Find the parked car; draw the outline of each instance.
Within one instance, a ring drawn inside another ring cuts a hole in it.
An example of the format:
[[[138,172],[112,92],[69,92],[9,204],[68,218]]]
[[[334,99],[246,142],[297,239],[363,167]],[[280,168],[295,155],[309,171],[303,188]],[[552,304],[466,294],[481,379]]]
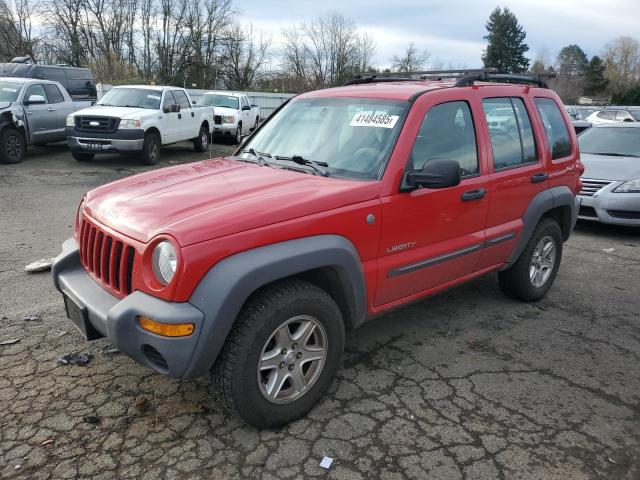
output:
[[[635,122],[640,121],[640,110],[616,108],[607,108],[593,113],[585,119],[593,125],[608,124],[622,122]]]
[[[186,90],[181,88],[164,86],[140,86],[121,86],[112,88],[92,107],[80,111],[66,118],[66,131],[67,141],[74,157],[80,161],[90,161],[96,154],[113,153],[120,153],[124,154],[141,153],[143,163],[150,165],[159,162],[161,146],[188,140],[192,141],[197,152],[203,152],[208,149],[214,121],[214,107],[193,105]]]
[[[19,163],[23,158],[29,145],[43,146],[48,143],[63,141],[65,137],[65,123],[67,115],[77,110],[89,106],[90,102],[74,102],[62,85],[58,82],[25,78],[0,77],[0,163]]]
[[[524,81],[518,77],[484,73],[451,81],[405,80],[368,76],[343,87],[300,94],[273,114],[234,155],[140,174],[91,190],[80,202],[73,234],[52,266],[55,287],[62,292],[69,318],[89,340],[105,336],[122,352],[158,372],[174,377],[189,378],[211,375],[226,405],[250,424],[262,428],[280,425],[301,417],[312,408],[332,381],[345,344],[345,332],[387,311],[495,270],[501,287],[508,295],[532,303],[548,293],[560,265],[563,244],[569,237],[577,217],[580,164],[576,137],[559,97],[536,78],[525,84],[494,83],[490,80]],[[486,113],[498,109],[515,120],[516,130],[489,127]]]
[[[14,62],[12,63],[0,63],[0,77],[16,77],[55,81],[60,83],[67,91],[73,100],[78,101],[89,101],[94,104],[97,99],[96,83],[90,70],[85,68],[79,68],[67,66],[56,66]]]
[[[585,166],[582,182],[582,188],[579,194],[581,205],[578,218],[610,224],[633,226],[640,226],[640,123],[619,123],[596,126],[580,135],[579,140],[582,161]]]
[[[214,106],[216,111],[215,120],[214,137],[231,140],[236,144],[240,144],[243,137],[258,126],[260,121],[260,107],[255,105],[251,105],[247,96],[248,95],[229,92],[205,92],[200,98],[199,103],[203,105],[210,105]]]
[[[571,105],[572,106],[566,105],[565,108],[573,120],[585,120],[590,115],[600,110],[605,107],[591,107]]]
[[[593,125],[589,122],[584,120],[576,120],[572,119],[572,125],[577,135],[578,134],[579,134],[591,127]]]

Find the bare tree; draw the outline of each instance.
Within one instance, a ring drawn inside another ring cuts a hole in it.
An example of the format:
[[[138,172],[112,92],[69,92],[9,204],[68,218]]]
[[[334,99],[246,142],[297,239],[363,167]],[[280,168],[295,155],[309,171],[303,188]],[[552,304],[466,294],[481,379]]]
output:
[[[609,89],[614,93],[622,93],[640,80],[640,42],[633,38],[625,36],[618,38],[606,45],[603,57],[605,65],[605,77],[609,82]]]
[[[237,22],[232,28],[230,37],[223,48],[223,59],[224,69],[222,73],[224,83],[227,88],[241,90],[249,88],[262,76],[260,72],[270,59],[272,39],[261,31],[257,36],[251,26],[245,31]]]
[[[32,61],[36,61],[36,52],[38,40],[33,33],[32,16],[37,5],[31,0],[15,0],[12,5],[8,3],[4,0],[0,0],[0,57],[4,57],[25,56],[29,57]]]
[[[429,51],[425,50],[421,52],[416,47],[414,42],[410,42],[401,56],[395,54],[391,59],[392,68],[396,71],[413,72],[423,70],[431,55]]]

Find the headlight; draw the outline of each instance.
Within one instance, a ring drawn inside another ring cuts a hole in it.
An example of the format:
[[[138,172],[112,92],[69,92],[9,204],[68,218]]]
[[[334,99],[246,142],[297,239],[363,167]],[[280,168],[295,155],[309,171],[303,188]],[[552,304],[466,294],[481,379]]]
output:
[[[124,119],[120,121],[118,129],[140,129],[141,127],[141,121],[136,119],[130,120],[132,119]]]
[[[615,193],[640,193],[640,179],[634,179],[625,182],[617,187],[612,191]]]
[[[66,126],[69,127],[74,127],[75,125],[75,117],[72,115],[70,115],[66,117]]]
[[[159,283],[166,286],[170,283],[177,269],[177,256],[175,247],[168,241],[161,241],[154,249],[152,257],[152,265],[154,274]]]
[[[235,117],[233,116],[222,116],[222,119],[223,123],[230,124],[234,124],[235,122]]]

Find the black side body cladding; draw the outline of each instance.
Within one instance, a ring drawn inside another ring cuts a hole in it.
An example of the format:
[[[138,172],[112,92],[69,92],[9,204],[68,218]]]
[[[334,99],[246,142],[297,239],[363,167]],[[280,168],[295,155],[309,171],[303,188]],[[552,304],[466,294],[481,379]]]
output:
[[[213,365],[242,306],[253,292],[270,283],[284,278],[321,268],[330,268],[334,270],[345,292],[350,316],[350,326],[355,328],[365,321],[366,313],[366,288],[359,255],[352,243],[344,237],[333,235],[323,235],[287,241],[258,248],[236,254],[221,261],[209,270],[201,281],[190,299],[190,303],[204,313],[206,319],[190,364],[183,376],[187,378],[197,377],[206,374]]]

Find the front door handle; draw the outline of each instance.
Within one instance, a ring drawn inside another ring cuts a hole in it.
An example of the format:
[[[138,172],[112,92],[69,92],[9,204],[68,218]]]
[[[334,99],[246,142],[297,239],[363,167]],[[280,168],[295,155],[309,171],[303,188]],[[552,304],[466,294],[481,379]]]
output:
[[[531,178],[531,182],[534,183],[539,183],[544,181],[548,179],[549,178],[548,174],[543,172],[544,173],[539,173],[532,176]]]
[[[55,112],[55,109],[51,107],[50,107],[46,110],[50,112]]]
[[[481,188],[465,192],[461,195],[461,200],[464,201],[469,201],[476,200],[484,198],[486,194],[486,190]]]
[[[195,117],[195,113],[193,112],[191,112],[191,117]]]
[[[178,119],[182,119],[182,114],[178,114]]]

